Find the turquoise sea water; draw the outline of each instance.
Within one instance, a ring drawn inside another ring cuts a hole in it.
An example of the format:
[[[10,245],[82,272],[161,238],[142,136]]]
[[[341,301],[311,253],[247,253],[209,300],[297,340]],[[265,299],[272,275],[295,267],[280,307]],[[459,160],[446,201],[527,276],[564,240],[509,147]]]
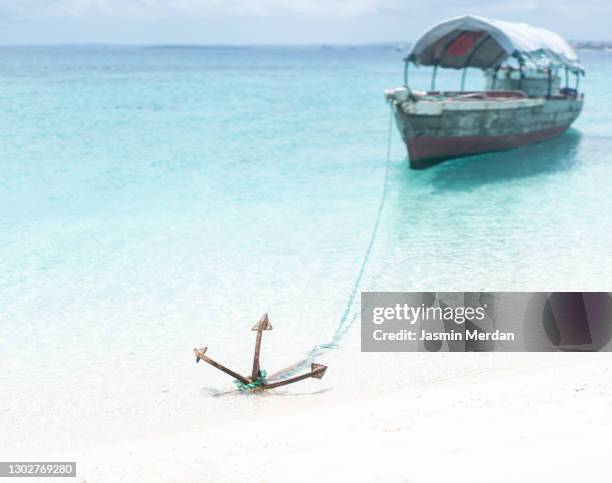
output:
[[[5,390],[0,402],[4,430],[16,447],[34,444],[27,435],[38,428],[59,446],[74,436],[75,427],[99,440],[118,438],[123,426],[189,425],[195,411],[211,412],[210,388],[230,388],[230,379],[193,363],[192,346],[209,345],[211,356],[248,371],[252,340],[251,325],[267,310],[275,330],[264,340],[265,365],[272,372],[302,357],[311,346],[331,339],[352,291],[370,237],[383,186],[388,118],[382,90],[402,83],[402,53],[381,48],[159,48],[89,47],[1,47],[0,51],[0,384]],[[374,249],[363,276],[362,290],[609,290],[612,236],[612,125],[610,81],[612,53],[581,52],[587,72],[585,110],[572,130],[554,141],[514,151],[452,161],[425,171],[409,171],[400,137],[394,132],[386,203]],[[360,361],[358,331],[353,328],[333,353],[344,360]],[[441,87],[459,85],[460,73],[441,74]],[[330,373],[325,387],[336,390],[344,379]],[[413,74],[415,87],[427,87],[427,73]],[[474,71],[467,80],[476,88],[481,78]],[[192,410],[177,417],[178,407]]]

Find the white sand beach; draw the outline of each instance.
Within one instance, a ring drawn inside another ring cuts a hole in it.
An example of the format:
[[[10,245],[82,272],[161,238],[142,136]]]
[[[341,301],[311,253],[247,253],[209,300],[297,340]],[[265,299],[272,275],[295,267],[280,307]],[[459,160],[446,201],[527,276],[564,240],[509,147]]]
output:
[[[365,388],[363,394],[340,400],[329,391],[300,396],[296,385],[292,398],[285,392],[243,398],[250,410],[230,421],[223,414],[206,415],[206,423],[194,420],[192,430],[95,447],[76,448],[79,479],[90,482],[133,481],[164,482],[241,482],[336,481],[435,482],[456,480],[478,482],[554,481],[559,482],[594,481],[607,472],[608,452],[607,438],[612,428],[612,362],[607,354],[514,354],[521,364],[491,365],[491,354],[460,354],[462,358],[486,358],[488,369],[474,370],[374,396]],[[301,390],[312,390],[316,383],[307,381]],[[424,359],[442,355],[419,355]]]

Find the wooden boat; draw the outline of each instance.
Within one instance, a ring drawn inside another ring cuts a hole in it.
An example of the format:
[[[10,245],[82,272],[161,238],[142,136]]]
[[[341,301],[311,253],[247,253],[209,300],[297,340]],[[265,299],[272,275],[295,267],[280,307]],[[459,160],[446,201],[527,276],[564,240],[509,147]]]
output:
[[[473,16],[462,16],[443,22],[426,31],[414,44],[405,60],[404,86],[385,92],[386,98],[392,103],[398,127],[407,147],[411,168],[423,168],[447,159],[487,152],[510,149],[548,139],[562,134],[580,114],[585,96],[578,91],[580,77],[584,72],[575,53],[563,38],[552,32],[522,23],[513,23]],[[408,65],[434,66],[430,91],[414,91],[408,85]],[[461,89],[457,91],[437,91],[435,87],[437,67],[463,69]],[[485,75],[485,89],[481,91],[464,91],[465,75],[467,67],[481,68]],[[568,87],[569,72],[576,76],[575,87]],[[561,74],[565,71],[565,86],[561,87]]]

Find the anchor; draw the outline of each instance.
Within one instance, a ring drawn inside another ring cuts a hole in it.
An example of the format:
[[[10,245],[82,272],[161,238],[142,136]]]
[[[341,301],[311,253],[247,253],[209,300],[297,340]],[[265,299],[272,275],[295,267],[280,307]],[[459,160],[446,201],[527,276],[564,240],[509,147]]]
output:
[[[273,330],[266,312],[250,330],[257,332],[256,337],[252,369],[250,377],[246,377],[228,368],[206,355],[208,347],[196,348],[193,349],[196,356],[196,363],[202,360],[234,378],[234,382],[240,391],[251,391],[271,389],[294,383],[309,378],[322,379],[328,367],[321,364],[311,363],[311,369],[309,372],[279,381],[268,383],[266,379],[267,372],[260,369],[260,354],[263,331]]]

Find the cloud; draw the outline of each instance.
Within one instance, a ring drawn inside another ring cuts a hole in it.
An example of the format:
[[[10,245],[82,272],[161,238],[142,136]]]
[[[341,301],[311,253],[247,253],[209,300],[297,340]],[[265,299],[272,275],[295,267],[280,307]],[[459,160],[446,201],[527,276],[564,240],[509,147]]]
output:
[[[376,14],[386,11],[400,11],[405,10],[407,2],[399,0],[18,0],[0,0],[0,17],[27,17],[36,15],[62,17],[90,17],[94,16],[140,18],[151,18],[185,16],[203,16],[220,15],[253,16],[271,15],[279,12],[310,15],[358,16]]]
[[[0,22],[4,23],[0,35],[0,43],[73,41],[79,39],[121,42],[152,42],[163,41],[296,43],[307,42],[363,42],[395,39],[410,40],[432,24],[449,17],[469,13],[514,21],[523,21],[552,29],[569,38],[609,39],[608,19],[612,14],[612,3],[598,0],[581,0],[579,9],[573,0],[295,0],[0,0]]]
[[[279,12],[310,15],[359,16],[382,14],[401,14],[413,16],[415,13],[434,12],[443,17],[448,12],[479,12],[483,14],[514,14],[538,11],[555,12],[569,14],[589,12],[610,13],[612,8],[608,3],[595,0],[583,0],[578,13],[574,0],[527,0],[523,1],[441,0],[254,0],[18,0],[0,0],[0,17],[25,17],[38,15],[67,17],[92,16],[143,18],[222,15],[253,16],[271,15]]]

